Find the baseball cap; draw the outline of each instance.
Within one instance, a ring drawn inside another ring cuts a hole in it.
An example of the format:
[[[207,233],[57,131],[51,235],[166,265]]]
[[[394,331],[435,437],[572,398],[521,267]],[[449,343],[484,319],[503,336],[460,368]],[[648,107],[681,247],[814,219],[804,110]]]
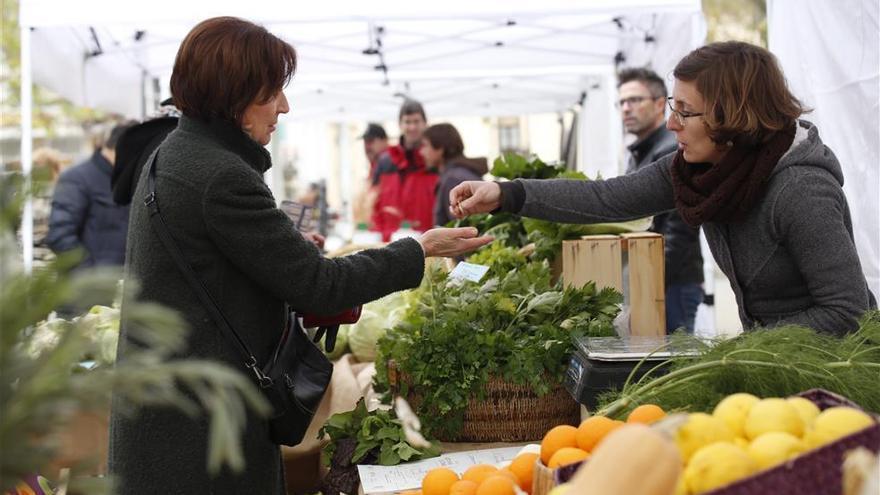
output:
[[[369,123],[366,130],[362,135],[361,138],[366,140],[379,138],[380,139],[387,139],[388,137],[384,128],[380,125],[376,123]]]

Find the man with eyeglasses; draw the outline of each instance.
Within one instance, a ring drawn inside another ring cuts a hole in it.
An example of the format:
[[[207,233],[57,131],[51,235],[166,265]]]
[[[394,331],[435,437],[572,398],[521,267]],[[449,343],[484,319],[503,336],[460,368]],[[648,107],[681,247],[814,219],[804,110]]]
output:
[[[629,68],[621,71],[618,76],[619,107],[626,132],[635,135],[635,141],[627,147],[629,152],[627,173],[632,173],[666,155],[676,151],[677,143],[673,133],[665,127],[665,113],[667,90],[663,80],[652,70],[644,68]],[[675,210],[655,216],[650,230],[662,234],[665,241],[666,311],[667,333],[683,327],[689,333],[693,333],[697,309],[704,296],[702,286],[703,280],[703,263],[700,249],[699,228],[692,228],[684,222]]]

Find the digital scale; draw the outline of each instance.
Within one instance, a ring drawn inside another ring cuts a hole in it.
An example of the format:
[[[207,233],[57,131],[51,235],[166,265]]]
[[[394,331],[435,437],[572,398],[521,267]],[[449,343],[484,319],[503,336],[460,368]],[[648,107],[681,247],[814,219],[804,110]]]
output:
[[[680,356],[697,355],[700,344],[698,340],[676,338],[672,344],[669,336],[648,337],[644,336],[633,336],[629,337],[580,337],[575,339],[575,351],[572,355],[563,384],[575,400],[590,410],[596,409],[599,395],[607,391],[621,389],[632,371],[640,361],[645,360],[636,372],[633,379],[637,380],[654,367],[674,357]],[[667,364],[651,373],[656,377],[663,374],[669,369]]]

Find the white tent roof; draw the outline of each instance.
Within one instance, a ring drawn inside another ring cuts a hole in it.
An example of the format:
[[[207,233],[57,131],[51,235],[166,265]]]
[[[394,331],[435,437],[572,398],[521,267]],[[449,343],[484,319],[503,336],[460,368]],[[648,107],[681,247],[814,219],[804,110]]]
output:
[[[155,85],[167,97],[167,81],[180,40],[198,21],[216,15],[235,15],[258,22],[296,46],[300,58],[297,73],[288,90],[292,106],[290,118],[362,119],[395,114],[404,93],[426,102],[434,115],[517,114],[561,110],[570,107],[593,82],[593,77],[613,71],[615,57],[621,53],[627,66],[651,63],[661,74],[668,73],[679,58],[702,41],[705,31],[699,0],[545,0],[541,2],[452,0],[436,3],[389,1],[369,2],[348,0],[309,2],[307,7],[265,0],[240,1],[216,0],[210,3],[161,0],[151,2],[22,0],[20,25],[32,27],[33,80],[77,103],[139,118],[159,96],[151,93]],[[363,53],[372,49],[382,53]]]

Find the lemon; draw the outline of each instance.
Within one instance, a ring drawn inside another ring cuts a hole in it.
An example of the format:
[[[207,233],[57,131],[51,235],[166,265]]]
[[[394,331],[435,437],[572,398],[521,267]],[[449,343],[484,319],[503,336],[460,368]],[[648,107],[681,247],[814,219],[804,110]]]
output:
[[[754,462],[745,450],[729,442],[717,442],[702,448],[695,453],[685,469],[684,474],[685,482],[689,491],[694,494],[699,494],[725,485],[748,476],[756,470]]]
[[[568,483],[565,483],[558,485],[550,490],[547,495],[565,495],[569,492],[570,484]]]
[[[747,449],[749,445],[749,441],[742,437],[735,437],[732,443],[744,449]]]
[[[675,491],[673,495],[690,495],[685,480],[684,476],[679,476],[676,485]]]
[[[803,434],[805,427],[803,420],[795,407],[782,398],[769,398],[761,400],[753,405],[749,411],[744,426],[744,431],[748,439],[752,440],[764,433],[773,432],[786,432],[800,438]]]
[[[821,412],[815,419],[803,438],[808,448],[816,448],[840,438],[873,425],[874,421],[869,415],[859,410],[848,407],[833,407]]]
[[[744,424],[749,411],[754,404],[760,401],[759,397],[746,393],[737,393],[728,396],[718,403],[713,412],[714,416],[724,421],[730,429],[733,434],[740,437],[744,437]]]
[[[675,433],[674,440],[686,463],[698,449],[712,443],[724,441],[729,442],[734,441],[734,436],[724,421],[708,414],[702,413],[694,413],[689,415],[687,420]]]
[[[785,400],[790,404],[793,405],[804,422],[805,428],[811,424],[815,418],[815,417],[819,415],[820,411],[814,403],[802,397],[792,397]]]
[[[769,432],[761,435],[754,439],[749,445],[747,451],[759,469],[765,469],[797,456],[806,449],[802,440],[789,433],[781,432]]]

